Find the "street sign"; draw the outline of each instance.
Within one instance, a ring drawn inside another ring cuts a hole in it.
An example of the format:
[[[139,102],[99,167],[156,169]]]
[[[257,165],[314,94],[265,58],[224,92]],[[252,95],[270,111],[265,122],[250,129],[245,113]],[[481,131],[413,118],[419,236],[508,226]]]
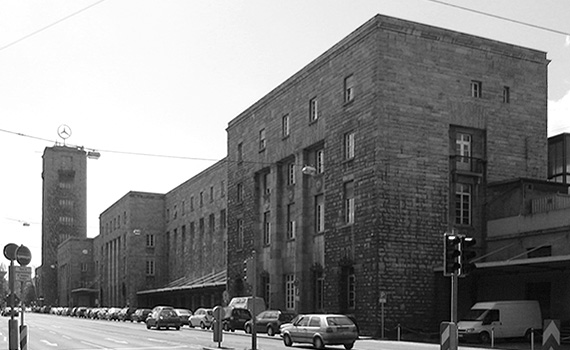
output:
[[[4,248],[3,252],[6,259],[11,260],[15,260],[16,256],[16,251],[18,247],[17,245],[13,243],[8,243]]]
[[[31,281],[31,267],[19,266],[13,266],[14,270],[13,270],[16,283],[17,282],[24,282]]]
[[[20,245],[16,250],[16,259],[18,263],[22,266],[26,266],[27,265],[31,262],[31,258],[32,258],[30,249],[23,245]]]
[[[379,302],[382,303],[386,303],[387,301],[387,297],[386,292],[382,292],[384,291],[380,292]]]

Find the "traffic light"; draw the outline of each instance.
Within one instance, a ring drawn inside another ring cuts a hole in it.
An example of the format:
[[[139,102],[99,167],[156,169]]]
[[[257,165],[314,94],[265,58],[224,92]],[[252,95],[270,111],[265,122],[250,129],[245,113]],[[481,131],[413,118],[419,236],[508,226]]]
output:
[[[466,276],[476,268],[475,264],[470,261],[476,256],[475,251],[470,248],[476,244],[476,240],[472,237],[461,236],[461,240],[460,249],[461,250],[460,259],[460,269],[459,274],[462,276]]]
[[[461,247],[461,240],[460,236],[453,233],[444,233],[444,276],[449,276],[454,273],[458,273],[461,267],[460,263]]]

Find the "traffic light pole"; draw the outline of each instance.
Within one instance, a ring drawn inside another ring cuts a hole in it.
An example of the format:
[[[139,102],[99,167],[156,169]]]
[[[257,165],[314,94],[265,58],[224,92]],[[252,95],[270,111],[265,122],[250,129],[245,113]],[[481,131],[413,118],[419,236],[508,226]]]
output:
[[[458,322],[457,317],[457,311],[458,289],[458,274],[455,270],[451,276],[451,313],[450,317],[451,323],[456,323]]]

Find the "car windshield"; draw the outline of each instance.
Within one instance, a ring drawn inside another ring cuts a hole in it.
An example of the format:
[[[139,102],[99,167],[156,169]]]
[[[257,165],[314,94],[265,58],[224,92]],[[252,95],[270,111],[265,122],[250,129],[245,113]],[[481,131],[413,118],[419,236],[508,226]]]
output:
[[[347,317],[337,316],[329,316],[331,317],[327,317],[327,323],[331,326],[340,326],[351,325],[355,324]]]
[[[481,321],[485,318],[485,314],[486,314],[488,310],[484,309],[471,309],[462,319],[462,321]]]

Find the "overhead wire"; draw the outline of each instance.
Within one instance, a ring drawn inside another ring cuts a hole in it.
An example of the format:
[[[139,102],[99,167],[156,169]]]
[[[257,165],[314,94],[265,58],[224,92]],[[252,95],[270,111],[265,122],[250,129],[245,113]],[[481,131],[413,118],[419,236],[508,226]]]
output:
[[[93,3],[88,6],[66,16],[33,32],[22,37],[4,46],[0,47],[0,51],[1,51],[18,43],[33,36],[54,26],[91,8],[105,1],[106,0],[100,0],[94,3]]]
[[[570,32],[566,32],[545,27],[518,20],[513,19],[506,17],[493,14],[453,4],[438,0],[424,0],[431,2],[471,12],[490,17],[522,25],[554,33],[563,35],[570,36]]]

